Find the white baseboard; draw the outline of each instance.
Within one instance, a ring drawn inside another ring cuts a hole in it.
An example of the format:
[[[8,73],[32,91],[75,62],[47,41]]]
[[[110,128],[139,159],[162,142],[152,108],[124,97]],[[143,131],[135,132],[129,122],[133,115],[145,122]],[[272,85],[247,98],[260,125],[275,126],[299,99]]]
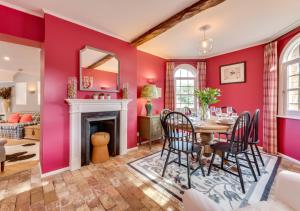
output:
[[[133,151],[138,150],[138,146],[131,148],[126,151],[129,152]]]
[[[290,161],[295,163],[296,164],[300,165],[300,161],[291,157],[288,156],[281,153],[278,153],[279,156]]]
[[[62,168],[57,170],[52,171],[42,174],[41,175],[42,179],[43,178],[54,175],[64,172],[70,170],[70,168],[68,167],[64,167],[66,168]]]

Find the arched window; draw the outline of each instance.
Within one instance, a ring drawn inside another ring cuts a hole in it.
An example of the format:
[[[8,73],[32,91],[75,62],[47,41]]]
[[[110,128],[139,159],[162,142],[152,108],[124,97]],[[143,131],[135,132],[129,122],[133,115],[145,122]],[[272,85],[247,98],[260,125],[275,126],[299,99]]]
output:
[[[194,91],[197,87],[197,72],[195,68],[191,65],[186,64],[182,64],[182,65],[177,66],[174,73],[175,103],[175,108],[176,110],[180,110],[184,108],[185,107],[189,107],[190,109],[195,111],[197,107],[196,104],[196,99],[194,96]]]
[[[296,35],[286,46],[283,51],[280,60],[281,67],[280,74],[280,92],[281,90],[280,97],[279,106],[280,112],[284,115],[289,116],[300,117],[300,34]]]

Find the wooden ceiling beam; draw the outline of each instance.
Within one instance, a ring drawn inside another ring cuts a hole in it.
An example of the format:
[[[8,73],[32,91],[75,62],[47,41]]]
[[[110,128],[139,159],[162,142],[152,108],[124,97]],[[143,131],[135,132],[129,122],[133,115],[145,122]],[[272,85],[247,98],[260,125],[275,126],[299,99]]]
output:
[[[226,0],[201,0],[197,2],[178,13],[164,21],[158,25],[152,28],[132,41],[131,44],[136,47],[152,39],[168,30],[178,24],[198,14],[203,11],[215,6],[225,1]]]
[[[114,57],[113,55],[109,54],[105,56],[97,61],[91,65],[86,68],[88,69],[94,69],[98,67],[107,62]]]

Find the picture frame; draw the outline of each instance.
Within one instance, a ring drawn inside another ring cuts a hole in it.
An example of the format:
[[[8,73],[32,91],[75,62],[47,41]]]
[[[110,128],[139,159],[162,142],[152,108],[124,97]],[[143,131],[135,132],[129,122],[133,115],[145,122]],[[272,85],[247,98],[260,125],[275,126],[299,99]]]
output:
[[[230,64],[220,66],[220,83],[221,85],[225,84],[244,83],[246,82],[246,62],[244,61],[242,62],[241,62]]]

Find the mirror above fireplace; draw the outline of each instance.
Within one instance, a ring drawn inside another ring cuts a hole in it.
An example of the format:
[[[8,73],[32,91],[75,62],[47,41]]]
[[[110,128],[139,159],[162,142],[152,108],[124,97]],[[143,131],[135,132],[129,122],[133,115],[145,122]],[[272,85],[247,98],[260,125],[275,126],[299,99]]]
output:
[[[115,54],[88,46],[80,50],[80,91],[88,91],[111,92],[119,92],[119,78],[120,66],[119,61]]]

